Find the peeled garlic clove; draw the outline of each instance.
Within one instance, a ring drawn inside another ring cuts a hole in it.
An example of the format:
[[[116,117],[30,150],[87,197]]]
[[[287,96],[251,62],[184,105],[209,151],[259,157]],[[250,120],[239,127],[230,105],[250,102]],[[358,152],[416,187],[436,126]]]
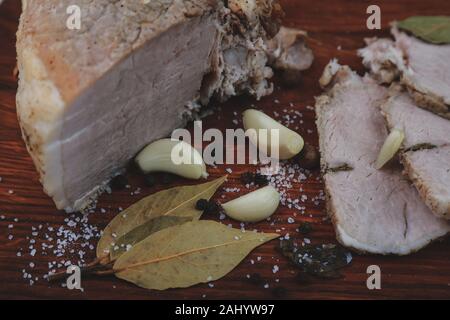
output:
[[[402,144],[405,137],[403,131],[399,129],[393,129],[386,139],[381,149],[377,160],[375,165],[376,169],[380,169],[388,162],[393,158],[400,148]]]
[[[243,118],[243,123],[246,130],[252,129],[256,130],[256,135],[249,135],[249,138],[252,143],[260,148],[265,148],[263,151],[270,155],[272,148],[278,148],[278,159],[285,160],[292,158],[301,152],[304,146],[304,139],[297,133],[284,126],[262,112],[252,109],[244,111]],[[279,137],[278,141],[271,141],[271,130],[278,130]],[[267,135],[262,140],[259,133],[261,129],[267,129]]]
[[[270,186],[262,188],[236,199],[223,204],[222,207],[227,215],[231,218],[243,222],[258,222],[266,219],[274,213],[278,207],[280,202],[280,195],[274,187]]]
[[[200,153],[189,144],[183,141],[168,139],[162,139],[152,143],[143,149],[138,155],[135,160],[139,167],[144,173],[157,172],[165,172],[172,173],[179,176],[190,179],[196,179],[205,178],[209,175],[206,170],[206,166]]]

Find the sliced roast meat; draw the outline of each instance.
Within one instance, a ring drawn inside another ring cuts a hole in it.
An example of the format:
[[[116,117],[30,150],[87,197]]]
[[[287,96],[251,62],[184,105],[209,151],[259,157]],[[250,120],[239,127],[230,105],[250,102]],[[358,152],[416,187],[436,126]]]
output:
[[[25,142],[39,172],[45,190],[54,200],[58,208],[73,211],[86,208],[105,187],[110,178],[122,170],[127,162],[144,146],[154,140],[170,135],[172,130],[185,124],[186,120],[193,117],[201,104],[206,104],[213,95],[223,100],[236,94],[247,92],[259,98],[272,92],[272,86],[268,80],[272,75],[265,49],[268,34],[260,21],[271,19],[273,6],[279,7],[275,0],[255,1],[232,1],[235,9],[245,5],[245,16],[239,16],[227,7],[229,1],[214,0],[166,1],[124,1],[102,0],[77,2],[82,12],[80,31],[75,24],[68,29],[66,10],[74,1],[23,0],[23,11],[17,36],[18,64],[20,75],[17,103],[17,111]]]
[[[405,137],[402,156],[401,158],[404,165],[406,174],[413,182],[425,202],[437,216],[450,219],[450,121],[445,119],[425,110],[418,108],[415,103],[407,93],[398,92],[398,90],[393,90],[393,95],[386,103],[382,105],[382,111],[384,116],[390,129],[397,128],[404,131]]]
[[[344,245],[358,251],[380,254],[390,254],[405,255],[418,250],[429,244],[433,240],[443,237],[450,231],[450,226],[447,221],[435,217],[431,211],[421,200],[416,190],[402,174],[400,168],[394,167],[378,170],[374,167],[380,149],[388,134],[384,119],[380,111],[380,106],[387,96],[387,90],[368,77],[362,78],[348,68],[339,66],[335,62],[326,69],[327,74],[323,77],[322,85],[328,85],[328,91],[317,99],[316,108],[322,166],[327,197],[327,207],[335,228],[338,240]]]
[[[416,102],[421,107],[427,109],[443,117],[450,119],[450,65],[449,61],[450,53],[450,45],[436,45],[428,43],[407,34],[394,27],[392,31],[395,41],[387,39],[371,39],[367,40],[368,46],[358,52],[363,58],[364,65],[369,68],[377,79],[384,83],[388,83],[400,76],[401,83],[405,85]]]

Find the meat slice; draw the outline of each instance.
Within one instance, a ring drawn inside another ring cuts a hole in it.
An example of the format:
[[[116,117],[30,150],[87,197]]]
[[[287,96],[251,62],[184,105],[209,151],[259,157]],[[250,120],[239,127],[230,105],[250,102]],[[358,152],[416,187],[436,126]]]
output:
[[[407,93],[399,92],[393,89],[393,95],[386,103],[382,105],[382,110],[390,129],[396,128],[404,130],[405,137],[401,159],[406,173],[418,190],[421,197],[433,212],[439,217],[450,219],[450,121],[447,120],[425,110],[418,108],[415,103]]]
[[[400,77],[401,83],[405,85],[416,102],[421,107],[427,109],[443,117],[450,119],[450,65],[449,61],[450,53],[450,45],[436,45],[427,43],[403,32],[394,27],[392,33],[395,39],[395,42],[388,39],[371,39],[367,40],[368,46],[358,52],[363,58],[363,62],[381,82],[388,83],[395,79],[396,77]]]
[[[403,176],[400,169],[393,167],[379,171],[374,166],[380,149],[388,134],[384,119],[379,109],[380,105],[387,97],[387,90],[368,77],[361,78],[347,67],[341,67],[334,63],[327,68],[322,84],[329,85],[327,92],[318,98],[316,103],[317,123],[327,199],[327,208],[334,224],[338,240],[344,245],[358,251],[380,254],[390,254],[405,255],[420,249],[434,240],[444,236],[450,231],[450,225],[445,221],[434,216],[430,210],[421,200],[416,190]]]
[[[24,139],[40,175],[45,190],[54,200],[58,208],[71,212],[86,208],[105,187],[110,178],[121,171],[127,162],[147,143],[169,135],[173,129],[184,126],[187,120],[195,116],[201,104],[206,104],[213,95],[223,100],[234,95],[247,92],[259,98],[272,92],[272,86],[267,80],[272,76],[264,46],[268,35],[260,21],[270,19],[276,0],[255,1],[179,0],[128,1],[103,0],[75,2],[71,1],[29,0],[23,2],[23,11],[17,36],[17,48],[20,77],[17,98],[17,111]],[[67,26],[67,7],[77,3],[81,11],[81,30],[73,30]],[[226,6],[233,3],[235,9],[245,5],[248,16],[238,16]]]

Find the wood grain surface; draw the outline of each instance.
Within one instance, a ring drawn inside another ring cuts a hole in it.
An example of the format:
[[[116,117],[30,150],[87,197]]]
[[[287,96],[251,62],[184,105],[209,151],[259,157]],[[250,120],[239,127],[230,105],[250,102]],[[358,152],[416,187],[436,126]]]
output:
[[[15,37],[20,9],[20,0],[6,0],[0,8],[0,178],[0,214],[6,218],[0,221],[0,298],[9,299],[33,298],[38,299],[276,299],[379,299],[450,298],[450,240],[445,240],[407,257],[360,256],[355,254],[352,264],[344,270],[342,279],[305,281],[298,277],[297,270],[276,251],[278,241],[273,241],[257,249],[238,267],[224,278],[216,282],[212,288],[205,284],[186,289],[169,290],[161,292],[144,290],[113,277],[91,278],[83,279],[84,292],[67,290],[59,284],[50,284],[41,278],[48,270],[48,262],[62,260],[50,254],[42,255],[39,249],[33,258],[29,253],[30,239],[36,238],[36,249],[43,240],[43,231],[34,237],[32,227],[65,226],[66,214],[55,209],[52,201],[44,194],[36,172],[22,140],[16,116],[15,99],[17,84],[13,74],[15,63]],[[233,99],[224,105],[218,113],[204,120],[206,127],[235,128],[233,112],[240,113],[253,103],[269,113],[286,108],[302,111],[304,122],[298,130],[311,143],[317,145],[317,136],[314,124],[314,112],[306,106],[314,106],[314,97],[321,93],[317,81],[325,64],[333,57],[361,72],[363,68],[355,50],[363,46],[363,37],[388,35],[388,25],[390,21],[414,15],[450,15],[450,2],[445,0],[391,0],[377,1],[345,0],[282,0],[287,15],[285,25],[304,29],[309,32],[311,45],[316,57],[313,67],[305,73],[302,84],[292,89],[278,87],[273,95],[258,102],[244,97]],[[327,221],[323,201],[318,207],[310,199],[306,203],[306,215],[297,215],[295,224],[288,224],[287,219],[294,211],[282,206],[277,213],[276,228],[262,222],[254,227],[260,230],[270,231],[283,228],[282,234],[290,233],[291,237],[302,239],[295,229],[301,221],[311,221],[315,229],[309,237],[313,243],[336,243],[332,225]],[[89,223],[102,229],[118,211],[119,206],[125,208],[139,199],[164,187],[147,188],[139,175],[129,173],[132,190],[141,187],[142,191],[136,195],[130,195],[130,190],[118,191],[101,196],[97,211],[89,216]],[[323,186],[316,171],[305,183],[294,185],[290,194],[295,197],[305,194],[311,199],[318,195]],[[375,2],[382,10],[383,31],[370,31],[366,29],[366,7]],[[369,291],[366,286],[367,267],[374,264],[379,265],[382,271],[382,290]],[[231,166],[233,172],[226,187],[242,187],[238,178],[240,173],[250,169],[244,166]],[[23,269],[40,278],[32,286],[23,277]],[[229,166],[221,166],[211,170],[212,178],[222,175]],[[253,283],[247,279],[246,274],[259,274],[264,282]],[[87,250],[87,260],[94,258],[94,250]],[[228,199],[238,195],[219,191]],[[281,269],[275,275],[272,271],[274,264]],[[256,261],[259,256],[262,260],[252,264],[251,259]],[[173,185],[184,183],[184,181],[174,181]],[[271,286],[267,289],[262,288],[265,283]],[[32,269],[30,262],[36,264]]]

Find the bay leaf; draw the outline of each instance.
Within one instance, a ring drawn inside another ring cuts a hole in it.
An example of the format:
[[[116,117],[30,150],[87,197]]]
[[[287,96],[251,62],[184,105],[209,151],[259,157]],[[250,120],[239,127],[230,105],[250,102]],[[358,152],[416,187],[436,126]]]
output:
[[[310,244],[303,246],[296,246],[292,240],[283,240],[280,244],[280,248],[283,255],[290,259],[296,266],[300,268],[301,272],[320,278],[328,279],[339,278],[341,277],[339,270],[350,264],[352,260],[352,257],[350,252],[339,245],[331,244],[322,244],[314,245]]]
[[[435,44],[450,44],[450,16],[413,16],[397,23],[398,28],[410,32],[415,36],[427,42]]]
[[[194,220],[198,220],[202,216],[202,211],[195,209],[196,202],[200,199],[205,199],[209,200],[226,180],[227,175],[218,179],[199,185],[185,186],[181,186],[161,191],[142,199],[117,215],[108,225],[104,230],[101,238],[98,243],[96,252],[97,258],[101,259],[108,256],[115,241],[116,240],[135,228],[151,219],[161,216],[175,216],[190,217]]]
[[[151,235],[136,245],[129,251],[120,256],[112,267],[116,276],[144,288],[150,289],[163,290],[170,288],[184,288],[200,283],[204,283],[220,279],[231,271],[255,248],[279,236],[278,234],[267,234],[250,231],[243,232],[239,229],[234,229],[214,221],[195,221],[176,226],[167,228]]]
[[[116,241],[114,246],[111,250],[110,255],[110,261],[114,261],[121,255],[126,252],[130,250],[130,246],[133,246],[146,238],[152,234],[166,228],[192,221],[193,217],[162,216],[152,219],[141,225],[135,228],[129,232],[125,234]]]

